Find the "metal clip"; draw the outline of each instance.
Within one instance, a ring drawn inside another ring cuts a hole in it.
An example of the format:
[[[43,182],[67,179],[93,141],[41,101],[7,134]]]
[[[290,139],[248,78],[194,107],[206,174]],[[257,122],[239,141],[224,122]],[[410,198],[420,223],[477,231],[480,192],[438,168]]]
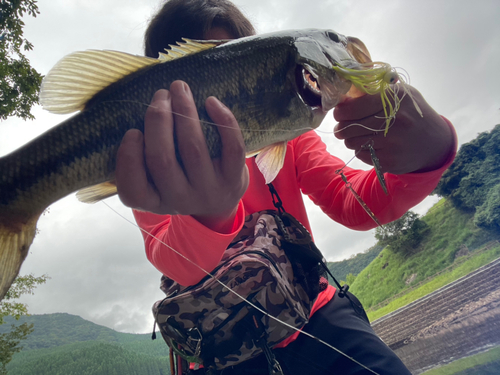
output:
[[[187,330],[187,334],[188,336],[186,343],[193,351],[195,357],[200,357],[201,351],[201,346],[203,337],[201,333],[198,328],[194,327]]]

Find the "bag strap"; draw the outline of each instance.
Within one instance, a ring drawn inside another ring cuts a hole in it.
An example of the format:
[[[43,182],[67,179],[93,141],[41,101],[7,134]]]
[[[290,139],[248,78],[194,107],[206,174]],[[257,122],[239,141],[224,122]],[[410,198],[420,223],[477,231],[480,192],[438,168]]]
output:
[[[309,255],[320,263],[320,264],[332,279],[338,288],[338,296],[341,298],[347,297],[352,303],[352,301],[347,294],[349,287],[346,283],[342,287],[340,284],[327,267],[326,260],[320,251],[312,241],[309,233],[305,227],[293,216],[285,211],[281,198],[272,183],[267,184],[271,194],[274,205],[278,211],[281,223],[278,223],[278,226],[283,225],[289,226],[291,220],[299,230],[307,232],[308,236],[306,240],[309,244],[308,249],[310,249]],[[280,228],[284,234],[285,240],[288,242],[296,243],[299,241],[287,238],[287,231],[283,230],[285,228]],[[355,309],[359,309],[360,307],[356,305]],[[304,240],[299,242],[305,242]]]

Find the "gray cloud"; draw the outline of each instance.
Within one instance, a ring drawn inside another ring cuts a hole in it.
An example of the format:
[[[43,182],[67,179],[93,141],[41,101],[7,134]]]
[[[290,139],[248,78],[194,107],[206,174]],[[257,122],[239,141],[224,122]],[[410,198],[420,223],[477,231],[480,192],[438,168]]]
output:
[[[500,93],[498,89],[500,58],[500,9],[496,0],[482,0],[480,6],[472,6],[466,1],[443,1],[427,0],[416,2],[399,1],[299,0],[235,0],[256,25],[259,32],[298,28],[331,28],[343,34],[357,36],[365,42],[374,58],[405,69],[410,73],[412,83],[438,111],[454,122],[461,142],[466,142],[500,122]],[[40,274],[47,273],[51,278],[46,285],[40,286],[34,295],[23,298],[32,313],[68,312],[121,331],[134,332],[149,332],[152,326],[150,307],[154,301],[163,297],[158,287],[160,275],[146,259],[139,231],[103,204],[83,205],[70,196],[53,205],[40,222],[41,233],[35,240],[21,272]],[[148,19],[159,4],[157,0],[140,1],[124,0],[90,1],[38,0],[41,13],[36,19],[26,19],[26,36],[36,48],[28,55],[34,66],[44,74],[63,56],[76,50],[95,49],[111,49],[140,54],[142,49],[142,36]],[[330,220],[309,201],[307,205],[316,241],[329,260],[341,260],[374,245],[373,232],[357,232],[348,230]],[[47,114],[38,108],[34,111],[38,120],[31,122],[9,119],[0,125],[0,156],[25,143],[32,137],[62,121],[63,117]],[[331,134],[335,122],[330,114],[319,131],[331,152],[348,161],[353,155]],[[117,199],[110,199],[109,204],[131,219],[130,211],[122,206]],[[415,209],[423,214],[436,199],[431,197]],[[350,165],[359,168],[368,168],[354,160]]]

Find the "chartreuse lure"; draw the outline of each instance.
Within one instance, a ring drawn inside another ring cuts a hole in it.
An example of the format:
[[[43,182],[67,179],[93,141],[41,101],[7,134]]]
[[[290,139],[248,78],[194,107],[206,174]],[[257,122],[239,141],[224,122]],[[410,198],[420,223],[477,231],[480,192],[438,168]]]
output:
[[[389,64],[381,62],[370,62],[362,63],[355,69],[344,67],[338,64],[332,67],[340,76],[350,81],[357,89],[363,93],[371,95],[380,94],[383,106],[385,123],[384,136],[386,135],[405,95],[409,95],[413,102],[418,113],[423,116],[419,106],[413,98],[402,76],[393,68]],[[405,94],[399,97],[398,94],[400,87],[393,84],[400,82]]]

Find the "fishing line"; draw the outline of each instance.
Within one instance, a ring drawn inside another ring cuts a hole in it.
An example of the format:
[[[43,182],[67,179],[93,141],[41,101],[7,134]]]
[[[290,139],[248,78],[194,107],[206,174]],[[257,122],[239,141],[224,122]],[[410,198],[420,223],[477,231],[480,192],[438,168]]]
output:
[[[371,153],[373,152],[371,156],[374,163],[374,168],[377,174],[377,176],[382,187],[387,195],[387,191],[385,185],[385,180],[379,174],[380,165],[378,165],[378,158],[376,163],[374,159],[373,143],[373,139],[364,144],[354,155],[350,160],[345,163],[343,167],[335,171],[336,174],[340,176],[344,183],[346,187],[350,190],[354,197],[364,210],[377,225],[384,230],[383,226],[376,216],[371,210],[358,193],[353,189],[351,182],[349,182],[343,171],[352,160],[363,150],[369,149]]]
[[[421,114],[420,110],[409,90],[405,81],[408,79],[404,74],[400,73],[397,74],[404,78],[399,81],[400,85],[395,85],[393,90],[387,90],[388,94],[394,103],[394,108],[393,115],[383,116],[374,116],[374,118],[380,119],[385,121],[390,120],[389,130],[394,124],[396,115],[400,108],[401,103],[407,94],[411,98],[417,111]],[[300,132],[314,130],[319,133],[324,134],[332,134],[329,132],[323,131],[310,127],[302,127],[304,128],[290,129],[257,129],[239,128],[243,131],[250,133],[261,133],[276,132],[280,131],[285,132]],[[171,114],[191,120],[198,121],[203,125],[216,126],[216,127],[231,128],[230,126],[219,124],[209,121],[191,117],[174,111],[169,111]],[[333,134],[338,133],[350,127],[358,126],[373,132],[386,132],[385,128],[374,129],[359,123],[352,123],[340,130],[334,130]],[[137,104],[141,104],[147,107],[158,108],[150,104],[132,100],[115,100],[106,102],[125,102]],[[400,86],[403,87],[404,94],[399,99]]]
[[[282,129],[278,128],[272,129],[257,129],[239,128],[247,132],[262,133],[279,131],[286,132],[300,132],[304,131],[315,130],[315,128],[309,127],[302,127],[304,128],[288,129]],[[174,111],[169,111],[171,114],[191,120],[198,121],[200,122],[200,124],[212,126],[225,128],[229,128],[233,129],[233,127],[204,120],[198,118],[194,118]],[[141,104],[147,107],[158,108],[150,104],[140,102],[131,100],[110,100],[106,103],[117,102],[126,102],[136,104]]]
[[[283,325],[309,337],[335,351],[359,366],[375,375],[381,375],[364,365],[352,357],[330,344],[311,334],[293,326],[271,315],[267,312],[251,302],[232,289],[196,263],[161,240],[160,239],[130,220],[113,208],[104,201],[100,201],[111,210],[127,222],[136,227],[141,231],[168,248],[176,254],[196,267],[208,276],[227,289],[243,301],[263,314],[277,322]]]
[[[278,131],[287,132],[298,132],[314,130],[319,133],[326,134],[331,134],[331,132],[323,131],[316,128],[308,127],[302,127],[304,128],[290,129],[255,129],[239,128],[246,132],[261,133],[274,132]],[[206,125],[225,128],[230,128],[236,130],[232,127],[226,125],[214,123],[209,121],[191,117],[174,111],[169,111],[171,114],[191,120],[199,121],[201,124]],[[382,132],[386,129],[373,129],[364,125],[356,123],[352,123],[341,130],[334,130],[333,133],[337,133],[352,126],[358,126],[374,132]],[[150,104],[142,103],[136,101],[126,100],[115,101],[118,102],[128,102],[136,104],[142,104],[148,107],[157,108]],[[386,120],[386,118],[382,116],[374,116],[377,118]]]

